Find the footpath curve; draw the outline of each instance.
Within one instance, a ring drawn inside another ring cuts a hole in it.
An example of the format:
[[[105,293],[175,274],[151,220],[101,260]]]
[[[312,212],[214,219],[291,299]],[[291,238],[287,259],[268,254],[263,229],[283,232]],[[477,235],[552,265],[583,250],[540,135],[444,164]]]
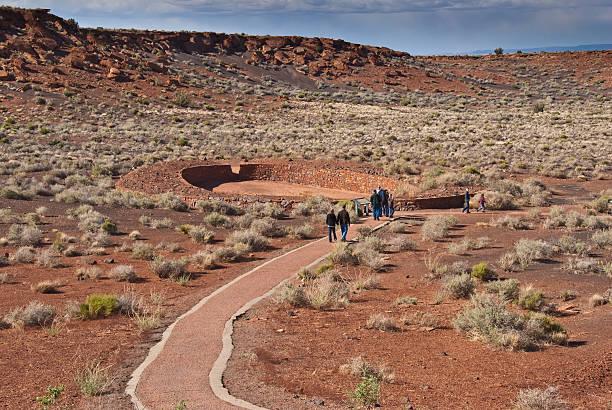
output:
[[[234,319],[260,300],[270,295],[285,281],[293,277],[302,267],[315,265],[324,259],[334,247],[324,237],[269,260],[231,281],[204,298],[190,310],[181,316],[165,330],[160,341],[152,347],[143,363],[133,373],[126,388],[136,409],[161,409],[184,400],[190,408],[209,409],[233,409],[238,408],[261,409],[255,405],[231,396],[223,385],[222,377],[233,348],[232,337]],[[369,219],[361,224],[379,228],[390,221],[378,222]],[[349,230],[348,240],[356,237],[357,233],[355,227]]]

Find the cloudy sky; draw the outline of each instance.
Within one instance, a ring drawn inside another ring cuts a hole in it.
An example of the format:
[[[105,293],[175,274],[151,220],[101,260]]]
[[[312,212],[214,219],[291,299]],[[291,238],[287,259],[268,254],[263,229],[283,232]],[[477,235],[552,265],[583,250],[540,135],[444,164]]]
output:
[[[50,8],[53,13],[62,17],[76,19],[81,26],[96,27],[210,31],[232,33],[314,36],[337,38],[352,42],[387,47],[419,55],[461,52],[482,49],[505,48],[529,48],[546,46],[612,43],[612,0],[85,0],[0,0],[0,4],[12,6]]]

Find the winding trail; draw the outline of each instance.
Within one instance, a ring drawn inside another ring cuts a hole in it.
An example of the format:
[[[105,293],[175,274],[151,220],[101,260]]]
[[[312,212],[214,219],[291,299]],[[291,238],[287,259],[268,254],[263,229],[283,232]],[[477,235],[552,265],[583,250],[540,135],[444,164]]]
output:
[[[161,341],[152,348],[144,362],[134,371],[126,389],[137,409],[163,409],[184,400],[190,408],[207,409],[260,408],[230,395],[223,385],[222,377],[233,348],[232,342],[233,320],[260,300],[272,294],[279,285],[296,274],[300,268],[316,264],[322,261],[334,247],[325,237],[307,244],[268,261],[228,283],[203,299],[189,311],[178,318],[163,334]],[[383,221],[363,220],[361,226],[366,225],[374,227],[388,223],[388,217]],[[351,239],[357,236],[357,227],[352,227],[347,238]]]

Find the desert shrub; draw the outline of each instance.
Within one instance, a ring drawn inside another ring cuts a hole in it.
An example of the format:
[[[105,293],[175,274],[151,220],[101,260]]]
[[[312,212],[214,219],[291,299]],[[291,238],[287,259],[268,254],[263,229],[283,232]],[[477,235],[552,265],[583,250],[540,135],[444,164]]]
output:
[[[518,300],[519,296],[519,288],[520,282],[515,279],[507,279],[503,280],[493,281],[486,284],[485,287],[486,292],[496,294],[501,298],[508,301]]]
[[[393,252],[399,252],[411,250],[416,250],[417,246],[416,242],[408,238],[403,237],[399,236],[395,236],[388,240],[387,244]]]
[[[303,285],[304,284],[311,281],[315,279],[318,275],[315,270],[315,272],[314,272],[307,268],[303,267],[298,271],[297,276],[301,281]]]
[[[36,251],[30,246],[21,247],[11,255],[9,259],[11,263],[33,263],[36,258]]]
[[[87,397],[100,395],[109,387],[112,381],[109,370],[109,367],[102,367],[100,362],[89,362],[79,371],[75,374],[75,383],[83,395]]]
[[[389,383],[393,383],[395,379],[395,375],[388,366],[384,364],[380,365],[376,365],[368,362],[361,356],[357,356],[351,358],[347,363],[340,366],[339,368],[339,372],[345,375],[358,376],[368,375],[372,376],[381,382]]]
[[[202,269],[211,269],[215,267],[217,260],[216,256],[214,252],[206,251],[198,251],[197,253],[190,256],[190,260],[193,264]]]
[[[384,242],[379,238],[374,236],[366,237],[366,240],[357,244],[352,251],[348,248],[349,252],[352,252],[352,256],[357,258],[358,263],[369,267],[377,271],[382,270],[384,266],[384,259],[378,250],[384,247]]]
[[[443,279],[442,288],[442,292],[450,297],[454,299],[462,299],[469,298],[473,293],[476,287],[476,283],[470,274],[463,274],[458,276],[448,276]]]
[[[543,306],[544,302],[544,296],[541,290],[535,289],[530,284],[525,287],[520,289],[518,298],[517,305],[525,309],[534,311],[539,309]]]
[[[591,236],[591,241],[599,248],[612,247],[612,229],[596,232]]]
[[[507,252],[499,258],[497,262],[497,266],[504,271],[509,272],[513,272],[519,269],[520,265],[519,259],[515,252]]]
[[[359,262],[357,256],[353,254],[352,249],[345,243],[338,243],[334,248],[328,257],[328,259],[331,263],[340,265],[344,266],[353,265],[357,265]]]
[[[582,223],[582,227],[592,230],[602,230],[606,229],[610,227],[610,222],[602,217],[598,217],[594,215],[590,215],[585,217]]]
[[[589,252],[590,248],[585,242],[580,241],[576,238],[572,236],[568,235],[563,235],[556,241],[556,245],[560,253],[566,254],[586,256]]]
[[[381,313],[375,313],[370,316],[366,322],[366,328],[370,329],[374,329],[382,331],[392,331],[398,329],[393,319],[388,317]]]
[[[138,220],[139,220],[140,223],[145,226],[150,226],[152,221],[151,217],[147,215],[141,215]]]
[[[135,242],[132,248],[131,258],[150,261],[154,258],[153,248],[150,246],[141,242]]]
[[[280,237],[285,236],[286,232],[283,226],[278,223],[277,221],[272,218],[268,217],[263,218],[254,220],[250,226],[251,231],[255,232],[266,237]]]
[[[151,219],[149,222],[149,226],[153,228],[154,229],[168,229],[173,227],[174,225],[174,221],[170,218],[162,218],[160,219]]]
[[[125,282],[135,282],[137,279],[134,269],[131,265],[117,265],[108,272],[108,277],[116,281],[121,282],[127,281]]]
[[[495,272],[490,268],[488,266],[485,262],[483,262],[473,266],[471,272],[471,276],[479,279],[485,281],[490,280],[496,276]]]
[[[308,303],[307,299],[305,295],[304,288],[300,286],[296,286],[290,283],[286,283],[275,295],[275,300],[277,303],[292,307],[305,307]]]
[[[93,232],[85,232],[81,239],[84,242],[89,243],[93,247],[110,247],[113,243],[111,235],[103,231],[97,231]]]
[[[492,222],[493,226],[500,227],[506,227],[513,230],[523,230],[532,229],[531,225],[520,217],[515,217],[508,215],[506,215]]]
[[[80,317],[83,319],[95,319],[101,316],[109,316],[118,310],[118,304],[116,295],[104,294],[94,294],[87,296],[85,302],[80,304]]]
[[[268,241],[265,237],[258,233],[250,230],[242,230],[240,231],[234,231],[226,238],[225,243],[230,246],[234,246],[239,243],[241,243],[248,246],[249,250],[254,251],[262,251],[268,248]]]
[[[515,351],[528,350],[537,350],[544,344],[552,343],[561,345],[567,341],[567,334],[561,325],[552,321],[549,316],[539,313],[533,313],[526,316],[506,309],[508,302],[496,296],[490,295],[477,294],[471,297],[471,304],[465,306],[464,311],[451,321],[457,330],[468,333],[472,338],[483,341],[493,346]]]
[[[519,392],[517,399],[513,404],[514,406],[514,410],[565,410],[570,408],[564,400],[559,396],[557,387],[550,386],[545,389],[534,388],[525,390],[521,389]]]
[[[392,221],[388,226],[388,228],[391,232],[396,233],[405,233],[406,231],[406,224],[398,221]]]
[[[581,274],[592,273],[596,274],[601,272],[603,266],[595,259],[591,258],[569,258],[566,262],[562,267],[563,270],[569,271],[575,274]]]
[[[45,280],[32,285],[31,288],[34,292],[45,294],[56,293],[59,286],[61,286],[61,282],[58,280]]]
[[[394,301],[394,305],[398,306],[407,304],[410,305],[415,305],[418,303],[418,299],[408,296],[401,296],[403,297],[399,297]]]
[[[41,241],[42,233],[38,228],[24,225],[13,224],[9,228],[7,235],[8,242],[15,245],[24,246],[35,246],[39,245]]]
[[[250,252],[251,252],[251,248],[247,243],[238,242],[231,246],[221,247],[216,249],[213,254],[215,260],[222,262],[232,262],[237,260],[241,258]]]
[[[209,243],[213,240],[214,236],[214,232],[209,230],[203,226],[192,226],[188,231],[188,235],[191,239],[193,241],[197,243]]]
[[[0,284],[7,284],[11,282],[11,275],[8,273],[0,273]]]
[[[352,278],[350,282],[350,287],[352,291],[356,293],[364,290],[375,289],[380,287],[380,282],[377,276],[372,274],[367,274],[359,273],[356,277]]]
[[[263,204],[258,204],[254,205],[251,212],[260,217],[270,217],[276,219],[280,219],[284,217],[284,209],[280,206],[271,202]]]
[[[598,294],[593,294],[589,299],[588,304],[589,302],[589,306],[594,307],[600,306],[605,304],[608,302],[602,295]]]
[[[327,214],[332,207],[332,203],[324,196],[318,195],[319,196],[308,197],[304,202],[296,204],[292,210],[291,214],[294,216],[308,216],[314,214]]]
[[[214,200],[200,200],[196,202],[196,207],[201,210],[205,212],[217,212],[221,214],[230,216],[235,215],[240,215],[244,214],[244,210],[237,206],[224,201]]]
[[[369,235],[359,242],[355,247],[356,253],[359,253],[359,250],[366,248],[371,249],[377,252],[382,252],[386,249],[386,244],[383,239],[375,235]]]
[[[61,267],[61,264],[59,252],[53,248],[46,248],[48,249],[40,250],[37,254],[37,262],[40,266],[48,268],[56,268]]]
[[[612,197],[607,195],[601,195],[601,196],[591,202],[590,201],[589,207],[597,212],[602,213],[607,213],[608,211],[608,201],[612,199]]]
[[[374,231],[373,230],[370,226],[364,225],[365,226],[360,226],[357,228],[358,236],[358,240],[361,241],[370,236],[373,235]]]
[[[235,219],[235,222],[234,220],[236,226],[242,229],[249,229],[256,218],[254,215],[250,214],[246,214],[242,215]]]
[[[436,241],[444,238],[448,236],[449,228],[453,226],[457,223],[457,219],[455,217],[448,215],[437,215],[429,217],[421,227],[421,232],[420,230],[421,237],[425,240],[432,240]]]
[[[344,283],[335,281],[331,275],[322,275],[322,276],[310,282],[305,289],[305,295],[309,305],[315,309],[322,310],[330,308],[346,307],[348,305],[350,292],[349,287]]]
[[[424,277],[427,279],[440,279],[448,270],[448,266],[444,265],[440,262],[441,258],[441,254],[433,251],[432,249],[429,249],[427,254],[423,256],[423,261],[429,273]]]
[[[527,217],[532,220],[539,220],[541,217],[541,210],[536,208],[532,209],[530,209],[527,214]]]
[[[36,213],[26,213],[23,217],[22,219],[24,223],[30,225],[30,226],[40,224],[41,220],[40,215]]]
[[[465,261],[455,261],[449,266],[448,267],[445,273],[447,273],[450,275],[460,275],[465,273],[469,273],[471,272],[471,268],[467,262]]]
[[[362,407],[368,409],[372,408],[376,406],[381,392],[380,382],[372,375],[364,375],[360,383],[356,387],[354,391],[349,392],[349,396],[355,407]]]
[[[490,210],[510,210],[517,209],[518,206],[513,196],[507,193],[504,193],[492,191],[488,191],[485,193],[486,203],[486,208]]]
[[[309,239],[314,237],[315,233],[315,231],[313,225],[309,223],[306,223],[298,227],[292,229],[291,234],[295,237],[301,239]]]
[[[112,235],[112,234],[116,234],[118,230],[117,225],[111,221],[107,219],[101,224],[100,229],[105,232]]]
[[[149,263],[149,267],[154,274],[163,279],[168,278],[175,280],[180,277],[184,275],[189,262],[186,258],[175,260],[168,259],[162,256],[157,256]]]
[[[53,322],[56,316],[55,310],[52,306],[48,306],[38,301],[31,301],[24,307],[20,307],[16,308],[4,316],[3,320],[14,328],[21,325],[28,326],[46,326]]]
[[[100,268],[91,266],[93,267],[80,267],[77,269],[76,274],[77,280],[93,280],[97,279],[101,276],[102,272]]]
[[[227,228],[231,228],[232,224],[229,218],[217,212],[212,212],[203,219],[204,223],[211,226],[216,227],[220,227],[222,226]]]
[[[154,248],[157,250],[163,250],[171,252],[178,252],[182,249],[181,248],[179,244],[175,242],[170,242],[162,241]]]
[[[184,202],[177,196],[171,193],[165,193],[158,195],[155,199],[155,206],[158,208],[169,209],[174,210],[180,212],[186,212],[189,210],[189,206]]]
[[[514,251],[522,268],[525,269],[536,259],[542,259],[551,256],[553,253],[553,249],[550,244],[542,240],[522,239],[514,244]]]
[[[142,235],[139,230],[133,230],[135,231],[131,231],[128,236],[130,240],[134,241],[140,239],[141,239]]]
[[[418,311],[414,311],[416,312],[409,313],[405,315],[400,319],[401,323],[408,326],[412,325],[416,325],[421,327],[434,328],[434,329],[442,327],[442,321],[437,317],[428,312]]]

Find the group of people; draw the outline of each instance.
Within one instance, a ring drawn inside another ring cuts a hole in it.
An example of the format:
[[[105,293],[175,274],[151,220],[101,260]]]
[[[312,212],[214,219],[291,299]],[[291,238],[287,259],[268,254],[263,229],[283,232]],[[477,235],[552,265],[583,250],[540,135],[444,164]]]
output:
[[[336,225],[340,225],[341,233],[341,241],[344,242],[346,241],[346,237],[350,223],[350,215],[346,210],[346,206],[347,205],[343,204],[341,209],[336,216],[334,209],[332,208],[328,214],[327,213],[326,222],[328,229],[328,234],[329,242],[332,243],[332,235],[335,242],[337,239],[335,228]]]
[[[370,198],[370,202],[372,206],[373,220],[380,220],[380,217],[384,215],[386,217],[393,217],[394,211],[394,199],[393,195],[386,190],[378,186],[378,189],[374,190]]]
[[[470,212],[470,201],[471,197],[468,189],[466,187],[464,198],[464,206],[462,209],[462,213],[465,212],[469,214]],[[485,201],[484,194],[481,193],[478,201],[479,205],[479,206],[476,211],[478,212],[480,211],[485,212]]]

